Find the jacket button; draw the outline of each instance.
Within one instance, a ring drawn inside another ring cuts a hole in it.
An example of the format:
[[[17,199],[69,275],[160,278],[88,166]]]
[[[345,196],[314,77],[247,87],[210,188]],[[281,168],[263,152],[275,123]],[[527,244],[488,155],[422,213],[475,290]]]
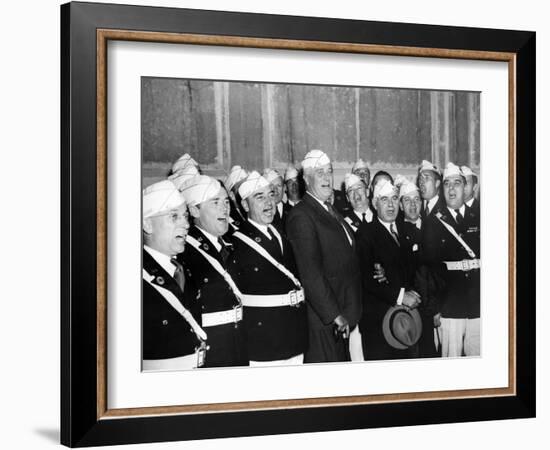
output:
[[[206,283],[208,283],[209,279],[208,281],[208,278],[204,278],[203,282]]]
[[[168,323],[168,321],[167,320],[163,320],[162,323],[163,325],[167,325]]]
[[[467,273],[465,273],[465,277],[468,278],[469,278],[469,274]]]
[[[262,321],[258,322],[258,326],[262,326],[262,322],[260,322]]]
[[[258,268],[256,266],[254,269],[255,272],[258,272]]]

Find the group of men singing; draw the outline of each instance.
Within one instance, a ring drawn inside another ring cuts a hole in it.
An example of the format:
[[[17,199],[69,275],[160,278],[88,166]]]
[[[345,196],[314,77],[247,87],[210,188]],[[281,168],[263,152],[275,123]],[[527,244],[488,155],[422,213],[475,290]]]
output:
[[[261,173],[234,166],[223,182],[201,173],[199,165],[187,153],[175,162],[167,179],[148,186],[143,190],[143,259],[142,344],[143,370],[176,370],[209,367],[251,366],[436,357],[478,356],[480,352],[480,217],[477,176],[469,167],[448,163],[443,171],[428,161],[421,162],[415,181],[379,170],[371,180],[369,168],[361,159],[354,164],[340,190],[334,188],[332,163],[322,150],[310,150],[303,159],[300,170],[290,165],[283,174],[272,168]]]

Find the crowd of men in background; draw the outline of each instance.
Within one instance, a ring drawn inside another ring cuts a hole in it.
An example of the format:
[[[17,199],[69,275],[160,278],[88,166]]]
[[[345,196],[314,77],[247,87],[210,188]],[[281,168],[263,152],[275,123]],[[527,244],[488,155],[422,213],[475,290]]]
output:
[[[148,186],[143,190],[143,279],[142,336],[143,370],[174,370],[207,367],[252,366],[416,358],[480,356],[480,216],[477,175],[469,168],[448,163],[443,170],[428,161],[421,162],[415,181],[379,170],[372,178],[367,164],[359,159],[345,177],[341,190],[334,188],[332,161],[322,150],[312,150],[306,154],[299,170],[291,165],[283,172],[270,168],[261,173],[234,166],[223,181],[202,174],[199,166],[187,153],[175,162],[167,179]]]

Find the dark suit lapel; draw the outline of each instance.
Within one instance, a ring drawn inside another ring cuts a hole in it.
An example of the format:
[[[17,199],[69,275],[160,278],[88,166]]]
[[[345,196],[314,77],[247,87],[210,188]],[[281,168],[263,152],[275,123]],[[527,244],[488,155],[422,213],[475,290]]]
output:
[[[341,216],[341,223],[330,214],[317,200],[313,198],[311,194],[306,193],[302,201],[306,202],[312,209],[318,215],[319,219],[323,221],[334,229],[337,230],[344,235],[346,241],[349,245],[349,242],[345,231],[341,228],[345,227],[352,241],[352,246],[355,246],[354,232],[350,226],[345,221]],[[339,214],[337,210],[334,211]]]

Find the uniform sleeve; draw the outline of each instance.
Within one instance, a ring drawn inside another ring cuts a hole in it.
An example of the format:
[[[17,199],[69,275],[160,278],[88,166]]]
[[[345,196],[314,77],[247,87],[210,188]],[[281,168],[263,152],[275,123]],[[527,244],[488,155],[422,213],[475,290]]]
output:
[[[306,299],[325,325],[332,323],[337,316],[341,314],[336,298],[324,274],[320,242],[316,227],[311,218],[301,211],[292,211],[289,215],[287,222],[287,233],[294,253],[300,279],[305,290]]]

